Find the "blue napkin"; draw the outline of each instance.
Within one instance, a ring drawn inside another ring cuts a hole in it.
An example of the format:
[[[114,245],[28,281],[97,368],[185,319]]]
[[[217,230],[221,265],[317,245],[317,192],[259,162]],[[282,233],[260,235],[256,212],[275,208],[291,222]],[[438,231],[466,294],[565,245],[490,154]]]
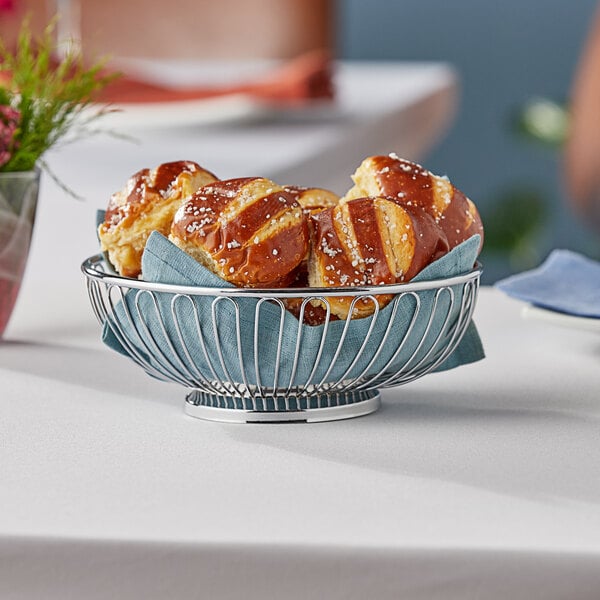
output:
[[[568,250],[554,250],[541,266],[533,270],[514,275],[496,283],[496,287],[510,296],[544,308],[576,316],[600,318],[600,263]]]
[[[224,297],[213,306],[214,296],[176,297],[167,293],[157,294],[156,302],[149,293],[130,290],[116,307],[116,317],[127,341],[107,323],[104,328],[103,339],[108,346],[123,354],[133,356],[138,353],[160,372],[164,359],[147,349],[158,348],[171,365],[180,366],[183,372],[198,372],[207,379],[274,387],[336,381],[339,377],[352,378],[367,368],[367,373],[374,374],[391,361],[385,372],[392,372],[402,366],[416,349],[415,365],[428,352],[432,344],[419,347],[418,343],[426,329],[426,319],[419,319],[413,326],[415,333],[395,357],[396,351],[409,327],[415,299],[407,296],[395,312],[390,304],[380,312],[374,326],[371,317],[347,321],[332,321],[326,325],[301,327],[296,317],[275,304],[251,298],[236,298],[241,326],[238,340],[235,323],[237,309],[232,301]],[[209,271],[158,233],[154,231],[149,237],[142,259],[144,281],[207,287],[233,287]],[[453,276],[471,271],[477,256],[480,237],[474,236],[421,272],[413,282]],[[462,340],[454,351],[436,370],[441,371],[483,359],[484,351],[475,326],[471,321]],[[462,286],[454,286],[455,300],[452,310],[448,311],[448,293],[437,298],[438,314],[427,331],[427,338],[432,340],[442,331],[436,352],[445,342],[443,329],[458,317],[462,295]],[[327,334],[323,357],[317,367],[304,357],[314,357],[327,327]],[[421,304],[426,314],[435,301],[435,292],[420,293]],[[302,331],[300,359],[294,366],[296,341]],[[259,332],[260,356],[255,355],[254,341],[255,329]],[[278,343],[282,343],[282,352],[276,369],[276,351]],[[357,349],[361,347],[367,335],[369,342],[357,359]],[[240,369],[240,354],[243,358],[244,370]],[[337,356],[332,368],[331,357]],[[373,355],[378,351],[377,358],[372,362]]]

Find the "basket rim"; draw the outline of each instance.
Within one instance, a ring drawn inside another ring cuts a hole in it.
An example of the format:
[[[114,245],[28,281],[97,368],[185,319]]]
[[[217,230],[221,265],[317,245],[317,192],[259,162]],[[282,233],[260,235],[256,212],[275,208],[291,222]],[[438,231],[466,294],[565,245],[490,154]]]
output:
[[[469,272],[451,277],[415,282],[369,286],[359,286],[320,288],[316,287],[304,288],[250,288],[228,287],[213,287],[147,282],[143,280],[125,277],[102,270],[99,265],[107,265],[104,255],[100,253],[90,256],[81,263],[81,270],[87,279],[99,282],[111,287],[116,286],[149,291],[195,296],[213,296],[263,298],[314,298],[336,296],[347,296],[393,294],[397,294],[439,289],[445,287],[463,284],[467,282],[479,280],[483,269],[482,265],[478,260]]]

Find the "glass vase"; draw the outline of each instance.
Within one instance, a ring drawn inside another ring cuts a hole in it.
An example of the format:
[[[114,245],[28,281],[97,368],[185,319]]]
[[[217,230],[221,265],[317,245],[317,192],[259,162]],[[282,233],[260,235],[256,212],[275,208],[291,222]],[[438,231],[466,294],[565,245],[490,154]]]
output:
[[[0,172],[0,338],[2,337],[14,307],[22,280],[27,260],[35,217],[39,190],[40,171],[36,170],[24,172]]]

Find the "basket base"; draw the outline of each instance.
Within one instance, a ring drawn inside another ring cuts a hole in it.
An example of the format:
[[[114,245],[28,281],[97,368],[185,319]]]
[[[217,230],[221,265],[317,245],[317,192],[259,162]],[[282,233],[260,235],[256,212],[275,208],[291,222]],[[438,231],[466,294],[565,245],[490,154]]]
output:
[[[374,412],[380,407],[381,403],[379,391],[375,390],[361,393],[362,399],[356,399],[356,393],[352,394],[351,400],[344,402],[346,399],[343,394],[337,395],[337,405],[297,410],[256,411],[237,408],[230,408],[213,405],[213,396],[194,391],[186,398],[185,411],[188,415],[205,420],[234,423],[262,423],[321,422],[347,419],[366,415]]]

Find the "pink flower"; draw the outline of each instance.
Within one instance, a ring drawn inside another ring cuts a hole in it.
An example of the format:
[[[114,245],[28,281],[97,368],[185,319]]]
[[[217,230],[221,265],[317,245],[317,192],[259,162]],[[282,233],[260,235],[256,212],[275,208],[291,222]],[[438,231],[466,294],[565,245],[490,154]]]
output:
[[[6,164],[11,159],[12,153],[17,146],[17,141],[15,137],[17,131],[20,118],[20,112],[8,106],[0,106],[0,168]]]

